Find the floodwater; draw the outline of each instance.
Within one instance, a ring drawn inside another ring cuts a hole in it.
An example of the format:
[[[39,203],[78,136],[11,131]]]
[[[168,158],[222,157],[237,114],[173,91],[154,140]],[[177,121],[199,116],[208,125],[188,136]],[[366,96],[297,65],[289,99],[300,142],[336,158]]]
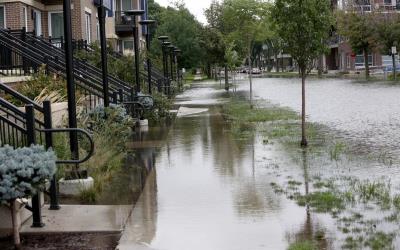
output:
[[[148,178],[146,186],[134,209],[121,239],[119,249],[190,250],[225,250],[285,249],[294,241],[318,239],[318,249],[340,249],[346,236],[338,232],[335,220],[328,214],[314,213],[281,195],[275,193],[270,184],[287,182],[288,178],[302,181],[301,192],[306,194],[310,192],[309,181],[310,176],[339,173],[344,174],[343,169],[309,155],[308,151],[289,152],[278,144],[264,144],[262,137],[256,134],[248,139],[237,141],[229,131],[229,125],[221,118],[219,106],[229,96],[211,83],[202,83],[195,86],[178,97],[177,103],[188,112],[191,108],[205,112],[184,115],[177,118],[155,160],[155,167]],[[377,151],[383,151],[397,158],[400,139],[400,124],[399,103],[400,87],[376,83],[356,83],[345,80],[310,80],[307,85],[307,107],[309,120],[326,126],[335,137],[351,141],[355,152],[362,154]],[[300,84],[297,79],[269,79],[254,79],[254,95],[261,105],[269,103],[289,107],[299,112],[301,105]],[[396,179],[398,167],[358,163],[345,165],[349,174],[375,177],[388,175]],[[238,85],[238,94],[248,96],[248,84],[244,81]],[[385,223],[373,225],[378,228],[387,227]],[[394,244],[400,245],[397,237]]]
[[[270,186],[275,158],[286,158],[273,152],[269,155],[265,154],[266,150],[259,138],[255,137],[248,141],[236,141],[228,131],[228,125],[221,116],[218,107],[214,104],[223,102],[225,91],[216,89],[208,84],[196,86],[179,97],[178,102],[187,109],[207,108],[207,111],[177,118],[157,159],[155,170],[148,179],[146,187],[135,208],[121,240],[120,249],[185,249],[198,250],[273,249],[286,249],[289,239],[312,237],[313,233],[319,230],[319,220],[330,220],[329,216],[319,216],[309,215],[305,208],[299,207],[293,202],[274,193]],[[331,244],[327,238],[321,242],[322,249]],[[304,173],[300,168],[293,172]]]

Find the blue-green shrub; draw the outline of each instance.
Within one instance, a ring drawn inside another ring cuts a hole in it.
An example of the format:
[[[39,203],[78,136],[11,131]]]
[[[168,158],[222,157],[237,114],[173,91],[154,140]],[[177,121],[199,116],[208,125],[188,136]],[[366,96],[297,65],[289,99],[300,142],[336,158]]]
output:
[[[0,202],[8,202],[20,198],[26,197],[36,192],[38,187],[47,179],[54,175],[56,168],[56,157],[53,151],[46,151],[43,146],[34,146],[16,149],[9,146],[0,147]]]

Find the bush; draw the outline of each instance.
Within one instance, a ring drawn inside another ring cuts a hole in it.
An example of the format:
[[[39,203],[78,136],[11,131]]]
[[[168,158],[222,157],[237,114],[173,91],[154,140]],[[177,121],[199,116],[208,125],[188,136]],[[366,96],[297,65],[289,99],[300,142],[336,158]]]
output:
[[[50,76],[46,74],[45,65],[43,65],[39,68],[38,72],[34,74],[32,78],[17,88],[18,92],[32,100],[39,96],[50,95],[50,94],[55,95],[54,91],[59,94],[59,99],[64,99],[67,95],[66,84],[65,80],[56,75]],[[21,103],[15,103],[18,105]]]
[[[8,202],[15,199],[29,196],[36,191],[39,186],[44,183],[44,181],[54,175],[56,168],[56,157],[53,151],[47,151],[41,146],[34,146],[27,148],[14,149],[8,145],[4,147],[0,148],[0,201],[4,202]]]
[[[43,146],[33,146],[24,148],[14,149],[9,146],[7,146],[0,148],[0,203],[9,203],[12,216],[15,249],[20,249],[20,245],[19,228],[17,215],[19,208],[16,203],[16,199],[28,197],[38,191],[39,187],[44,184],[45,180],[50,178],[56,173],[56,157],[53,151],[46,151]]]

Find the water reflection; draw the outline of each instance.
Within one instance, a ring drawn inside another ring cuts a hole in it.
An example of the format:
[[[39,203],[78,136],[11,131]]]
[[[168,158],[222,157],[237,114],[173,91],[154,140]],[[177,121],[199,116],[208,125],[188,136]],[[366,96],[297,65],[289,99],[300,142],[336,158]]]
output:
[[[289,243],[298,242],[303,242],[307,241],[317,245],[319,249],[330,249],[333,247],[327,238],[325,230],[323,226],[318,222],[318,217],[311,213],[309,204],[306,204],[305,209],[305,220],[303,224],[299,229],[299,230],[292,233],[288,233],[287,238]],[[301,149],[301,157],[303,170],[304,182],[304,194],[309,196],[310,192],[310,179],[309,170],[308,149]]]
[[[304,214],[304,208],[297,206],[294,202],[274,193],[269,183],[277,181],[270,173],[275,170],[270,168],[276,160],[276,155],[269,155],[270,152],[262,142],[262,138],[254,136],[244,141],[236,141],[229,132],[229,126],[220,115],[218,106],[208,104],[208,112],[178,118],[168,134],[167,141],[156,158],[156,187],[152,190],[157,193],[151,198],[157,200],[145,205],[140,199],[132,215],[133,224],[129,224],[122,240],[124,246],[132,246],[145,249],[153,249],[178,250],[183,249],[200,250],[279,249],[284,249],[288,246],[287,231],[304,231],[304,217],[299,215]],[[184,107],[204,107],[204,102],[196,94],[196,88],[185,94],[188,103],[192,95],[195,102]],[[197,86],[200,92],[213,92],[209,87]],[[216,98],[222,98],[217,93],[210,93]],[[146,209],[149,216],[142,216]],[[204,98],[209,98],[204,94]]]

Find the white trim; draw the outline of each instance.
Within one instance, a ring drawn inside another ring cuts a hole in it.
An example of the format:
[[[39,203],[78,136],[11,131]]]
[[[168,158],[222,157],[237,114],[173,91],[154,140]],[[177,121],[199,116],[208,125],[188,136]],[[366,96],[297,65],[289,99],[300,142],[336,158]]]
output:
[[[23,10],[24,20],[25,18],[24,22],[25,20],[24,26],[27,32],[28,30],[28,19],[27,6],[23,6],[22,8]]]
[[[62,11],[50,11],[52,12],[48,12],[48,36],[52,36],[52,32],[51,30],[52,26],[51,21],[51,14],[62,13],[64,12]]]
[[[4,28],[7,28],[7,23],[6,19],[7,21],[6,16],[6,9],[5,5],[1,4],[0,3],[0,7],[3,7],[4,13],[3,12],[4,17],[3,15],[4,20],[4,24],[3,22],[4,25]]]
[[[34,9],[33,10],[33,11],[35,14],[34,24],[33,27],[34,27],[34,29],[37,24],[37,20],[40,20],[39,21],[39,25],[38,30],[35,30],[35,33],[36,31],[38,36],[39,36],[43,34],[42,23],[42,11]],[[38,13],[40,18],[38,19]]]
[[[85,27],[86,39],[89,44],[92,42],[92,21],[92,17],[91,13],[85,11],[84,16]]]
[[[84,8],[84,12],[86,12],[92,15],[92,10],[90,8],[86,7]]]

